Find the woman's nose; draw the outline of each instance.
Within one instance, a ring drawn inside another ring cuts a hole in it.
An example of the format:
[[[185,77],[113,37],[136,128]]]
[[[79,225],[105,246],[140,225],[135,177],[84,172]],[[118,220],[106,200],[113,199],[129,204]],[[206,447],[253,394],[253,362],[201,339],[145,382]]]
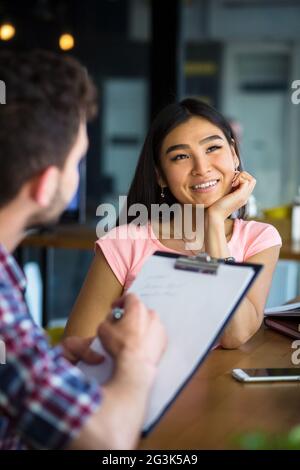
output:
[[[210,171],[210,165],[206,157],[207,156],[198,156],[194,158],[193,162],[192,175],[195,176],[199,175],[203,175]]]

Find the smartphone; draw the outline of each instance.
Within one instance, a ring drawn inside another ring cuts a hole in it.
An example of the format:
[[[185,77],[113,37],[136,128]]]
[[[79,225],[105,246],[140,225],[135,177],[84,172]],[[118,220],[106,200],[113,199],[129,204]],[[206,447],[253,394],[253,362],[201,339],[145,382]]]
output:
[[[300,368],[256,368],[251,369],[232,369],[232,376],[237,380],[241,382],[263,382],[300,381]]]

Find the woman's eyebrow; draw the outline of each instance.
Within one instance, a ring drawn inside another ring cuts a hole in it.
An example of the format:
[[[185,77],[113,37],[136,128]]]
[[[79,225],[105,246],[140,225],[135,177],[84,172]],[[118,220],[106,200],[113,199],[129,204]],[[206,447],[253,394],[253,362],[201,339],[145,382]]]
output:
[[[168,148],[165,153],[167,154],[173,151],[181,149],[190,149],[190,146],[187,144],[177,144],[169,147]],[[223,139],[221,136],[217,135],[212,135],[207,137],[206,137],[199,142],[201,145],[216,139],[223,140]]]
[[[222,140],[224,139],[220,136],[218,135],[212,135],[210,136],[209,136],[203,139],[198,143],[200,144],[204,144],[213,140],[219,139]]]
[[[190,149],[190,146],[187,144],[176,144],[171,146],[166,150],[166,154],[167,154],[175,150],[182,149]]]

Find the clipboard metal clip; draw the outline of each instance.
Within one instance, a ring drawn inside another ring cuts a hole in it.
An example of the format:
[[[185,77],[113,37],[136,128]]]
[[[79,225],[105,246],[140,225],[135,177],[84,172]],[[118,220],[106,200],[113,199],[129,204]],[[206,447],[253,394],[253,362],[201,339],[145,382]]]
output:
[[[194,256],[186,257],[188,256],[181,256],[177,258],[175,265],[175,269],[179,269],[188,271],[199,272],[205,274],[216,274],[219,266],[218,260],[216,258],[212,258],[206,253],[201,253]]]

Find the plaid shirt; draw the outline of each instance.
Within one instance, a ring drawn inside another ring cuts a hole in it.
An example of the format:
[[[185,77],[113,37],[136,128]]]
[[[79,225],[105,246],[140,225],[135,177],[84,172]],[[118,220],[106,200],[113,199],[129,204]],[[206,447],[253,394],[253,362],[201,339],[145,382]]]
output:
[[[5,364],[0,364],[0,449],[25,449],[29,447],[48,449],[56,449],[65,447],[68,442],[78,434],[88,417],[98,408],[101,398],[98,384],[87,379],[79,370],[64,359],[61,348],[51,348],[42,330],[33,323],[23,296],[26,284],[23,274],[13,258],[6,251],[0,244],[0,337],[2,349],[4,344],[6,352]]]

